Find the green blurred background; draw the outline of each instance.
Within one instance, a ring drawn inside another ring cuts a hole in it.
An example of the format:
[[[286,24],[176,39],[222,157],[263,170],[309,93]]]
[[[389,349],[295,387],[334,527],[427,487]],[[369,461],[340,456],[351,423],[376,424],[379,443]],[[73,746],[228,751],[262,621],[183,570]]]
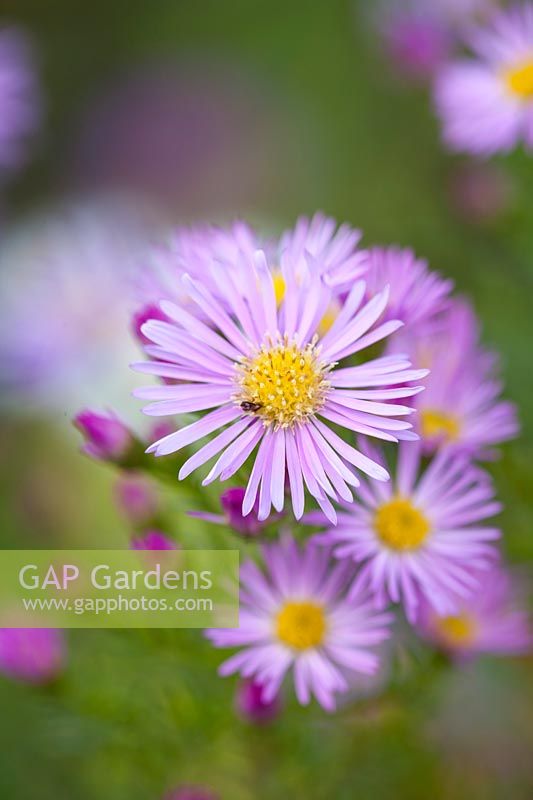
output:
[[[146,196],[168,220],[228,219],[238,214],[272,231],[291,225],[297,216],[321,210],[364,230],[364,243],[396,243],[413,247],[472,299],[481,318],[485,341],[501,352],[507,395],[518,403],[524,433],[491,468],[504,505],[504,552],[512,564],[527,565],[533,556],[531,521],[533,486],[533,370],[531,366],[533,247],[533,162],[520,152],[500,164],[511,186],[509,207],[494,220],[472,222],[456,207],[450,187],[464,163],[443,153],[427,90],[396,79],[367,20],[372,3],[250,0],[40,2],[4,0],[1,15],[31,31],[40,64],[46,114],[32,162],[9,188],[4,203],[8,225],[65,197],[124,187]],[[234,682],[214,676],[221,657],[194,632],[74,632],[70,635],[67,673],[51,688],[27,688],[0,678],[0,797],[22,800],[150,800],[179,782],[207,782],[227,800],[288,797],[345,800],[353,797],[457,800],[532,797],[533,696],[531,660],[484,660],[460,670],[410,678],[409,664],[397,690],[364,699],[332,716],[290,704],[284,716],[267,728],[251,728],[233,713]],[[112,501],[113,473],[80,457],[67,415],[52,420],[4,415],[1,425],[2,541],[3,547],[126,546],[129,530]],[[182,491],[167,496],[174,534],[182,540],[206,543],[212,532],[184,517],[187,500]],[[172,117],[173,91],[185,112]],[[161,99],[152,103],[152,86],[162,84]]]

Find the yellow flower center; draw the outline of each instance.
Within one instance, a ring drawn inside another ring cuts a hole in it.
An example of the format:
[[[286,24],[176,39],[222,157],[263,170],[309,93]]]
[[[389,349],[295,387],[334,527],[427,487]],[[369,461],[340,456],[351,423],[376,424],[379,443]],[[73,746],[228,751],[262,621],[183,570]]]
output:
[[[284,278],[282,274],[278,269],[273,272],[273,281],[275,297],[276,303],[279,308],[284,299],[286,290],[286,283]]]
[[[276,624],[276,632],[279,639],[285,644],[297,650],[305,650],[322,644],[326,631],[326,621],[324,612],[322,607],[312,602],[306,601],[299,602],[287,602],[277,615]]]
[[[237,366],[236,382],[238,389],[233,398],[245,412],[252,413],[260,417],[266,425],[274,424],[276,428],[287,427],[304,422],[322,407],[330,384],[325,377],[333,365],[326,365],[319,361],[315,340],[302,348],[285,337],[276,343],[269,342],[270,347],[264,345],[252,358],[244,358]]]
[[[506,70],[504,74],[504,79],[507,86],[513,94],[525,99],[533,99],[533,60],[529,60],[515,68]]]
[[[441,638],[451,645],[463,645],[472,642],[475,636],[476,630],[475,621],[465,613],[440,617],[436,617],[435,624],[436,628]]]
[[[340,305],[336,300],[332,300],[327,309],[318,326],[318,332],[322,337],[329,331],[338,316],[340,309]]]
[[[460,436],[460,424],[458,420],[455,416],[437,410],[425,409],[420,412],[421,431],[423,438],[441,437],[447,441],[454,441]]]
[[[386,503],[379,508],[374,519],[374,528],[380,540],[391,549],[399,551],[413,550],[418,548],[425,540],[430,530],[430,524],[424,514],[414,507],[409,499],[397,498]]]

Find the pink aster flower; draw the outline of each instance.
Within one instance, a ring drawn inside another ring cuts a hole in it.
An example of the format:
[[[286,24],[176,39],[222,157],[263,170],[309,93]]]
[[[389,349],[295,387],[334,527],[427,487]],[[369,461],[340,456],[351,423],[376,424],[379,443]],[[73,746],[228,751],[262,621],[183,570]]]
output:
[[[496,376],[497,360],[493,354],[479,347],[479,332],[475,313],[467,301],[460,299],[451,302],[438,327],[421,337],[401,333],[392,346],[430,369],[425,391],[414,400],[419,413],[416,418],[417,429],[423,441],[425,452],[432,452],[443,446],[463,450],[478,458],[492,457],[491,447],[515,436],[518,430],[515,407],[512,403],[500,399],[502,384]]]
[[[0,170],[9,170],[18,166],[23,158],[25,141],[36,127],[40,114],[40,105],[35,74],[32,62],[29,44],[24,33],[16,28],[0,28]]]
[[[12,628],[0,628],[0,672],[12,678],[31,683],[45,683],[56,678],[63,668],[65,660],[65,646],[62,631],[54,629]]]
[[[436,82],[435,95],[436,108],[442,124],[444,141],[451,150],[467,152],[487,157],[499,152],[508,152],[522,140],[528,150],[533,148],[533,4],[523,3],[494,14],[488,26],[474,29],[468,39],[475,58],[458,60],[443,69]]]
[[[516,586],[509,574],[498,566],[490,571],[478,574],[479,587],[475,594],[466,600],[458,596],[457,601],[458,611],[452,615],[438,615],[427,604],[423,604],[418,627],[422,636],[460,660],[477,654],[516,655],[530,652],[533,645],[533,638],[527,613],[519,607]]]
[[[429,270],[426,261],[416,258],[412,250],[395,247],[375,247],[367,251],[365,261],[366,268],[365,277],[368,297],[372,297],[386,286],[390,287],[389,303],[386,312],[388,317],[402,320],[407,328],[430,321],[445,308],[453,285],[453,281],[444,279],[437,273]]]
[[[278,543],[264,546],[262,550],[266,568],[262,572],[254,562],[248,561],[241,568],[240,625],[238,629],[211,630],[206,634],[216,647],[238,647],[242,649],[221,665],[220,674],[225,676],[238,672],[247,678],[252,678],[263,686],[262,699],[267,703],[277,695],[286,673],[292,670],[297,699],[302,704],[308,704],[313,694],[325,710],[335,709],[335,695],[350,688],[345,673],[373,674],[379,668],[379,659],[371,649],[389,636],[388,626],[390,615],[377,612],[370,597],[362,592],[346,597],[350,573],[349,563],[331,565],[328,551],[309,543],[300,550],[292,539]]]
[[[330,499],[351,498],[350,486],[359,485],[353,466],[379,480],[388,480],[388,472],[342,439],[329,424],[390,441],[413,438],[412,424],[404,419],[413,409],[390,401],[412,396],[420,390],[403,384],[423,377],[427,371],[410,369],[410,362],[401,356],[388,356],[344,368],[337,366],[346,358],[387,337],[402,325],[396,320],[378,323],[388,303],[387,288],[364,304],[365,283],[356,281],[335,321],[323,336],[318,329],[333,293],[314,269],[298,279],[288,263],[284,262],[285,296],[278,307],[273,278],[263,251],[257,251],[252,260],[241,257],[231,270],[217,276],[217,291],[224,296],[226,309],[204,283],[185,276],[182,284],[198,313],[164,300],[160,305],[170,321],[148,321],[141,330],[153,343],[144,349],[154,360],[133,365],[139,371],[180,381],[179,385],[142,387],[135,395],[152,401],[143,411],[152,416],[177,415],[208,411],[204,416],[149,446],[148,451],[163,457],[215,432],[220,431],[183,464],[178,474],[181,480],[214,457],[218,457],[203,484],[232,477],[258,446],[242,506],[244,516],[251,512],[259,495],[259,521],[268,518],[272,506],[280,512],[284,505],[287,477],[295,516],[300,519],[304,509],[304,485],[333,522],[336,515]],[[209,325],[198,317],[203,314]]]
[[[470,464],[465,456],[443,450],[420,475],[420,443],[404,443],[400,447],[396,478],[388,485],[362,481],[359,490],[360,499],[352,503],[343,503],[337,526],[316,539],[334,547],[334,555],[341,559],[351,559],[362,565],[352,587],[356,594],[366,587],[375,593],[378,607],[384,607],[389,601],[402,602],[409,620],[415,621],[422,597],[438,614],[456,613],[458,597],[467,598],[479,584],[472,574],[473,569],[487,569],[497,553],[491,543],[500,536],[500,530],[481,525],[482,521],[499,512],[500,506],[494,499],[494,490],[489,476],[477,467]],[[310,514],[309,522],[320,521],[320,514]]]

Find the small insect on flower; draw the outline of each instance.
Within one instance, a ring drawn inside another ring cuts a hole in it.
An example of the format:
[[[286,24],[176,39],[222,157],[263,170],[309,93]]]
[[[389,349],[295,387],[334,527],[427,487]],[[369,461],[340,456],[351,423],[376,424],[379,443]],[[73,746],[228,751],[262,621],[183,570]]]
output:
[[[388,356],[339,367],[345,359],[388,337],[403,324],[384,317],[390,294],[386,286],[365,303],[365,282],[354,280],[338,314],[328,326],[320,326],[336,295],[331,285],[332,274],[319,271],[312,256],[304,254],[295,239],[286,247],[295,260],[282,253],[280,266],[285,283],[281,303],[276,296],[273,270],[264,251],[240,252],[226,271],[212,269],[206,282],[183,276],[182,287],[190,299],[187,305],[161,301],[161,308],[169,321],[151,320],[142,325],[142,333],[151,343],[144,348],[153,360],[133,365],[138,371],[178,381],[175,385],[157,385],[138,389],[135,396],[153,401],[143,409],[146,414],[160,416],[206,412],[202,417],[154,443],[148,450],[160,456],[172,453],[210,434],[218,433],[183,464],[178,475],[181,480],[211,459],[218,458],[203,483],[231,478],[257,449],[242,506],[243,515],[250,514],[258,498],[258,520],[266,520],[273,506],[279,513],[283,508],[288,485],[296,518],[303,516],[305,487],[333,523],[336,516],[331,500],[352,498],[351,488],[359,483],[354,467],[381,481],[389,479],[386,471],[343,439],[330,425],[390,441],[417,438],[407,418],[413,409],[395,401],[416,395],[423,387],[405,384],[423,378],[428,371],[415,369],[403,355]],[[349,249],[343,238],[342,281],[346,262],[358,273],[359,259],[349,260]],[[332,231],[321,226],[321,238],[329,243]],[[302,241],[311,234],[306,226],[302,227]]]
[[[262,407],[262,403],[256,403],[248,401],[243,401],[239,404],[243,411],[248,412],[255,413],[259,411]]]

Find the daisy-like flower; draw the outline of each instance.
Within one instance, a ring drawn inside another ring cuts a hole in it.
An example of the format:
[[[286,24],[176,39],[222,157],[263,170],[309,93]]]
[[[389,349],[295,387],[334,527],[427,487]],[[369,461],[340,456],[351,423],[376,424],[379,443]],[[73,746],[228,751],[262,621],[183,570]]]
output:
[[[220,674],[226,676],[237,672],[258,682],[263,687],[262,700],[267,703],[277,696],[285,675],[292,669],[297,700],[306,705],[313,695],[326,710],[335,709],[335,694],[350,689],[347,677],[351,674],[372,674],[379,668],[379,660],[373,648],[389,637],[388,625],[392,618],[389,614],[377,612],[371,598],[363,592],[347,597],[350,569],[347,563],[332,565],[327,550],[308,542],[304,549],[299,549],[292,539],[262,547],[265,564],[264,572],[254,562],[248,561],[241,567],[240,612],[240,625],[238,629],[211,630],[206,634],[216,647],[238,647],[242,649],[221,665]]]
[[[418,629],[422,636],[460,660],[477,654],[514,655],[530,652],[533,644],[533,639],[527,613],[519,607],[516,587],[510,575],[500,567],[496,567],[489,571],[478,574],[479,588],[474,595],[467,600],[458,597],[458,610],[454,615],[437,615],[426,603],[422,607]]]
[[[479,331],[474,311],[465,299],[451,301],[448,309],[434,329],[423,336],[401,333],[392,346],[430,369],[425,391],[414,401],[419,413],[416,418],[417,429],[422,439],[425,452],[430,453],[444,446],[463,450],[478,458],[492,457],[492,447],[515,436],[518,430],[515,407],[512,403],[499,399],[503,384],[495,377],[497,360],[493,353],[486,351],[479,346]]]
[[[524,3],[496,13],[488,26],[474,29],[469,39],[475,58],[453,62],[443,69],[436,82],[435,97],[437,111],[442,123],[444,141],[450,149],[487,157],[499,152],[508,152],[522,140],[528,149],[533,148],[533,4]]]
[[[151,445],[147,450],[159,456],[170,454],[218,430],[224,429],[186,461],[178,473],[181,480],[212,458],[219,456],[203,484],[233,476],[258,446],[243,502],[243,515],[250,513],[259,495],[258,520],[267,519],[272,506],[280,512],[284,504],[287,477],[295,516],[300,519],[304,509],[304,484],[332,522],[336,515],[330,499],[351,498],[350,486],[359,485],[353,466],[379,480],[388,480],[388,472],[342,439],[327,423],[390,441],[416,438],[406,417],[413,409],[393,401],[415,395],[421,387],[407,387],[403,384],[424,377],[426,370],[414,370],[404,356],[390,356],[339,369],[338,363],[391,334],[402,325],[393,319],[376,325],[388,305],[387,288],[364,305],[365,283],[356,282],[333,325],[322,337],[317,330],[333,292],[311,267],[303,282],[297,283],[295,272],[285,260],[283,264],[287,289],[282,303],[277,306],[273,276],[263,251],[256,252],[252,261],[242,256],[230,271],[216,275],[218,293],[225,298],[221,305],[206,285],[185,275],[182,286],[209,325],[184,308],[164,300],[160,305],[170,321],[148,321],[141,332],[154,343],[144,349],[154,360],[133,365],[139,371],[181,381],[179,385],[143,387],[135,395],[152,401],[143,411],[150,416],[178,415],[210,410],[205,416]]]
[[[426,261],[417,259],[412,250],[393,247],[375,247],[367,251],[365,262],[366,267],[365,276],[368,297],[372,297],[386,286],[390,285],[390,294],[387,312],[387,317],[400,319],[408,329],[420,323],[426,323],[443,311],[453,288],[453,282],[442,278],[438,273],[429,270]]]
[[[378,607],[384,607],[389,601],[402,602],[409,620],[414,622],[422,598],[437,614],[456,614],[458,597],[468,597],[478,584],[472,573],[473,569],[487,569],[497,553],[491,542],[500,536],[499,530],[480,525],[482,521],[500,511],[500,505],[493,500],[494,492],[489,476],[477,467],[469,464],[465,456],[443,450],[420,476],[420,443],[403,443],[400,447],[395,480],[387,485],[362,481],[359,490],[360,499],[352,503],[343,503],[337,526],[316,537],[319,542],[334,546],[334,556],[340,559],[351,559],[362,565],[352,587],[356,594],[366,587],[375,593]],[[310,514],[307,521],[320,523],[320,514]]]
[[[0,28],[0,170],[9,170],[19,165],[23,157],[25,140],[36,127],[40,114],[40,105],[37,88],[37,83],[31,57],[29,44],[24,33],[16,28]]]

